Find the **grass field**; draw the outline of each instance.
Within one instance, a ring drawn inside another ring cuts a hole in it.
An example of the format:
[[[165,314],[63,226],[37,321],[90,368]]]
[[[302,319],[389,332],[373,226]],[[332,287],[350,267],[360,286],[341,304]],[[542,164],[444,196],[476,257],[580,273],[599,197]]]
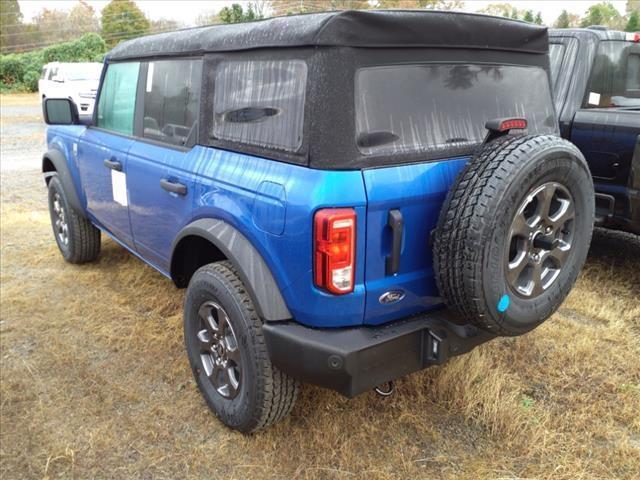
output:
[[[45,185],[36,169],[3,171],[1,180],[0,325],[1,382],[0,475],[3,479],[42,478],[140,478],[281,479],[526,478],[557,479],[638,478],[640,470],[640,239],[597,230],[584,272],[565,304],[548,322],[527,336],[490,342],[467,355],[399,381],[397,394],[385,400],[369,392],[351,401],[319,388],[305,386],[292,415],[280,425],[249,437],[229,431],[209,413],[193,381],[182,343],[182,290],[103,236],[103,252],[95,265],[75,266],[64,263],[56,248],[48,219]]]

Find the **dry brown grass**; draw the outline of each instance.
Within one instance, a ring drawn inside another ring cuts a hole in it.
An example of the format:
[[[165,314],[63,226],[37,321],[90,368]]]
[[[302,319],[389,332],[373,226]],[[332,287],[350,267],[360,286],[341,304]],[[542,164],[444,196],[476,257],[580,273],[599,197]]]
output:
[[[597,233],[589,261],[574,291],[558,313],[542,327],[524,337],[496,340],[446,365],[421,372],[399,381],[397,395],[385,400],[370,392],[350,401],[328,391],[306,386],[290,418],[271,429],[248,438],[224,428],[208,411],[192,379],[182,342],[181,307],[184,292],[108,239],[103,242],[103,252],[98,263],[79,267],[63,263],[54,243],[45,206],[45,188],[36,171],[5,174],[2,179],[1,242],[1,444],[0,473],[3,478],[300,478],[307,479],[494,478],[588,479],[599,478],[638,478],[640,463],[640,241],[634,237]]]

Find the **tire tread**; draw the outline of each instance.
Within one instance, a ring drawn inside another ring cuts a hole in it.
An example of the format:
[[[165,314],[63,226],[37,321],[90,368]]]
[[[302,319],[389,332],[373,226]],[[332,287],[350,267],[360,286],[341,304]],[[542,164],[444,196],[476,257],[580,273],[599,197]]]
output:
[[[588,173],[588,168],[581,154],[574,145],[559,137],[551,135],[523,135],[502,137],[482,146],[458,176],[447,195],[440,214],[434,238],[434,267],[436,274],[436,283],[447,305],[473,324],[499,335],[512,335],[516,333],[498,319],[494,319],[488,310],[486,302],[478,293],[482,291],[483,250],[494,217],[490,207],[492,201],[506,190],[509,180],[514,177],[525,160],[543,148],[561,146],[568,149],[578,158],[582,159],[581,165]]]
[[[270,361],[262,329],[262,321],[256,311],[251,298],[240,278],[234,265],[228,261],[222,261],[203,266],[195,273],[211,275],[221,280],[227,290],[240,307],[249,326],[248,330],[256,357],[255,365],[257,374],[259,400],[258,405],[251,414],[251,419],[238,429],[245,433],[251,433],[265,428],[281,420],[289,414],[295,404],[299,391],[299,382],[272,365]]]

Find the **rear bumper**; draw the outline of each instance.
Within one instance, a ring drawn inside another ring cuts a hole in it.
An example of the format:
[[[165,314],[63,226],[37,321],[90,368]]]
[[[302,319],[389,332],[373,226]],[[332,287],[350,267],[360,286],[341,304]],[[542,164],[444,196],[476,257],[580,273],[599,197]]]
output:
[[[271,361],[277,367],[298,380],[334,390],[348,397],[353,397],[376,386],[435,364],[442,364],[451,357],[465,353],[482,343],[495,338],[493,334],[481,330],[474,326],[460,322],[449,310],[443,309],[381,326],[365,326],[353,328],[327,329],[315,329],[292,322],[264,322],[263,329]]]

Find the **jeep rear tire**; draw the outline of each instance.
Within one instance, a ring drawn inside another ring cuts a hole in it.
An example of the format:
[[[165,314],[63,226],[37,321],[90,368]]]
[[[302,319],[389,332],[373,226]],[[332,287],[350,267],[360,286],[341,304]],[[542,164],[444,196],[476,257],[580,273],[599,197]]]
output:
[[[594,220],[594,193],[592,180],[585,159],[576,147],[567,141],[555,136],[506,136],[484,145],[465,167],[448,193],[440,215],[434,242],[434,263],[437,285],[447,304],[469,321],[498,335],[518,335],[533,329],[555,312],[573,286],[587,256]]]
[[[98,256],[100,252],[101,232],[89,220],[79,215],[73,209],[69,203],[66,194],[56,173],[48,181],[48,202],[51,222],[55,239],[63,258],[69,263],[78,264],[94,261]]]
[[[299,387],[298,382],[273,366],[270,361],[262,331],[262,323],[256,312],[252,301],[232,264],[225,261],[202,266],[191,278],[186,295],[184,311],[184,337],[190,364],[197,383],[209,407],[221,421],[231,428],[247,434],[266,427],[287,416],[295,404]]]

